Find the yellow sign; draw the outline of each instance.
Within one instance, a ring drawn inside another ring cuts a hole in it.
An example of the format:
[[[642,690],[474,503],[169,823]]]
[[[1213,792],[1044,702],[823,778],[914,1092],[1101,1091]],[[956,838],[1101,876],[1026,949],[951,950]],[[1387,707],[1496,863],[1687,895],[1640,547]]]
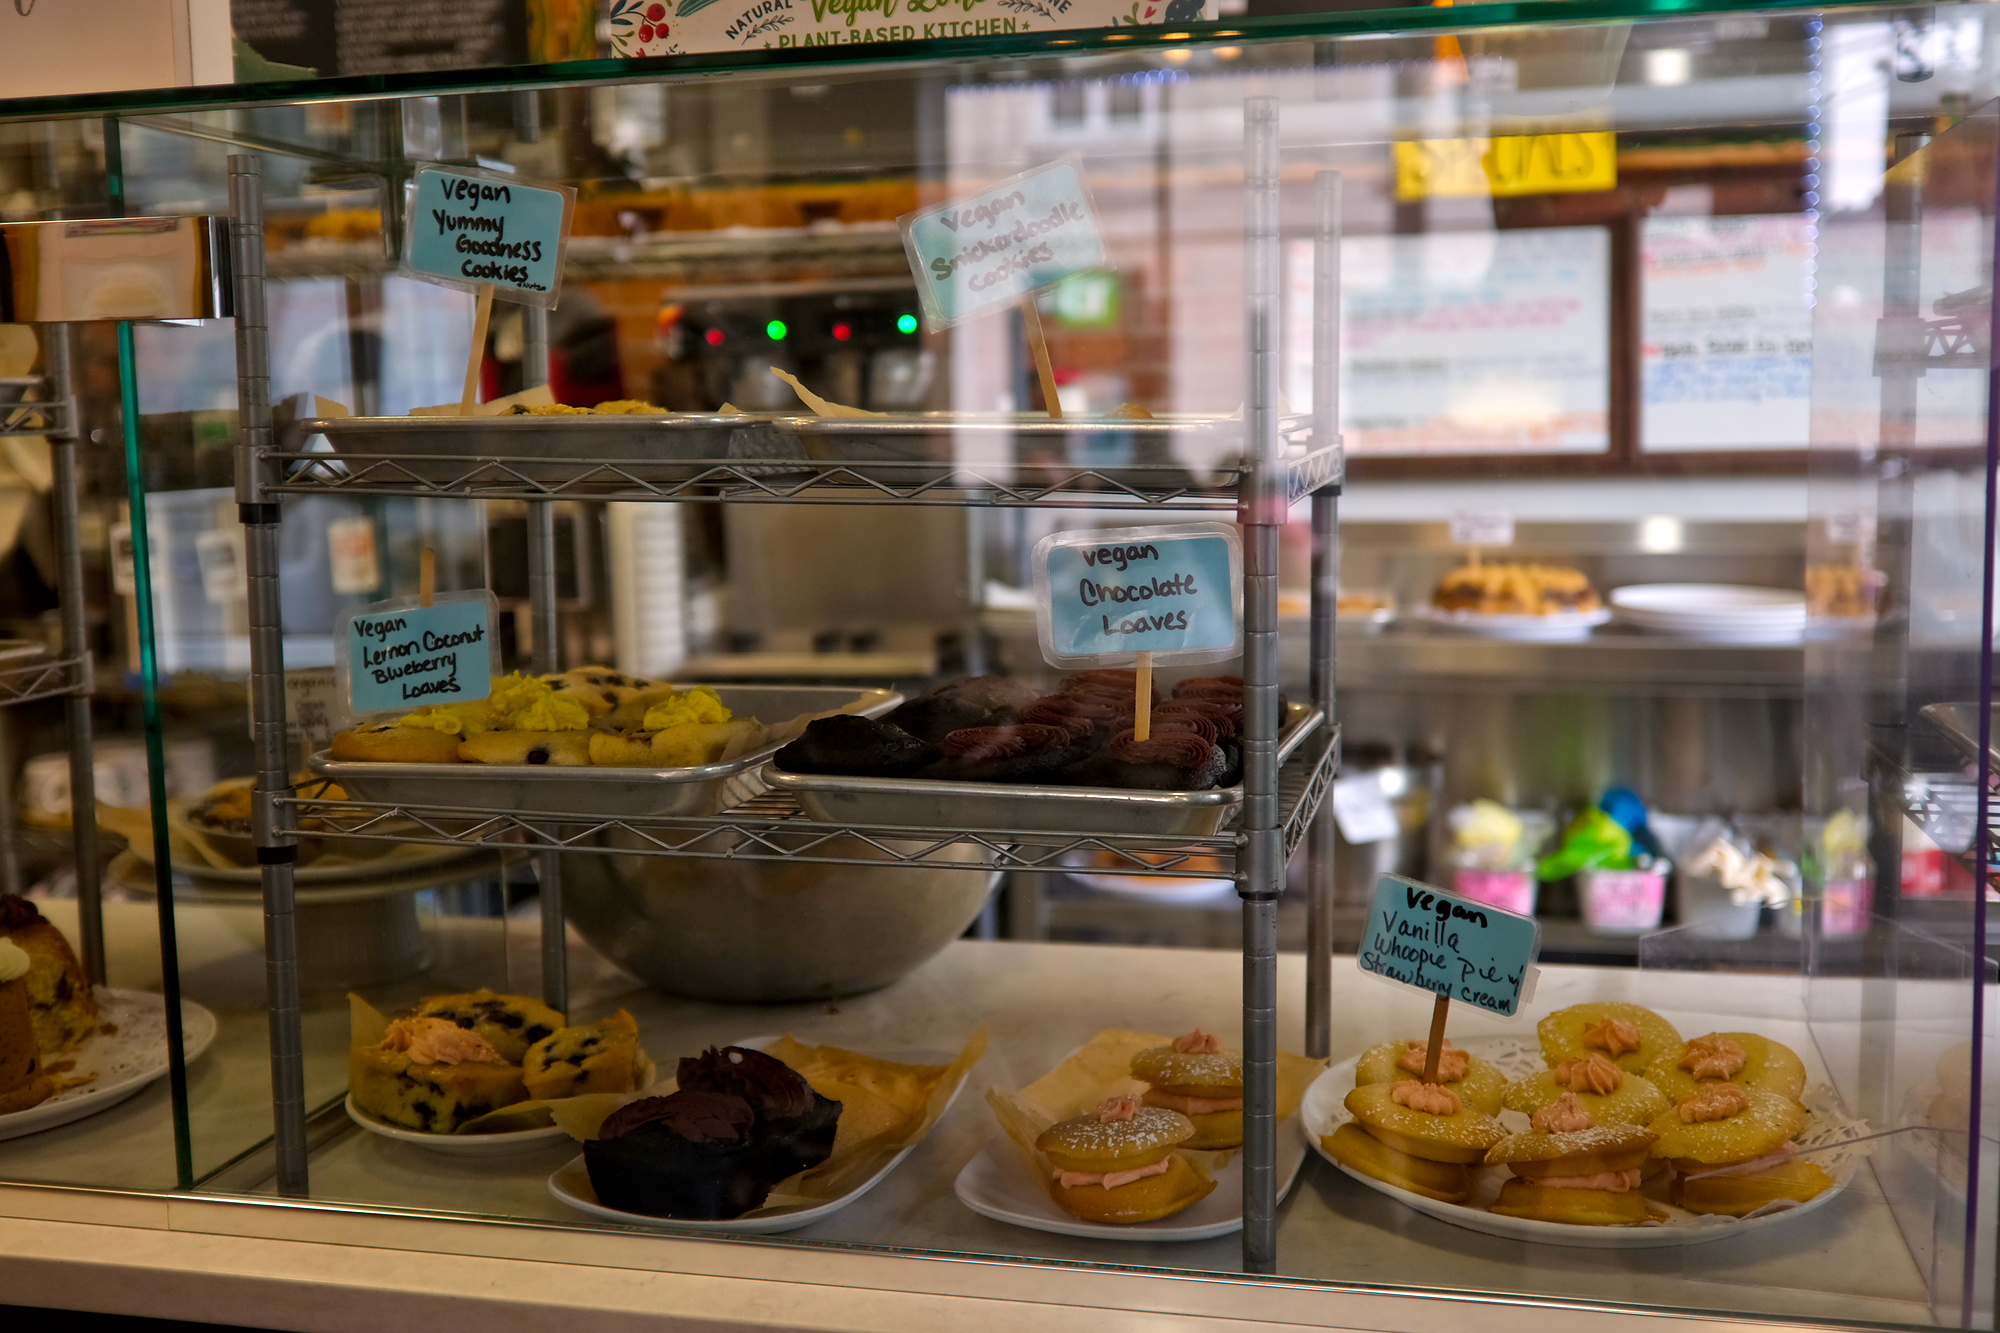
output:
[[[1601,191],[1616,187],[1615,133],[1602,131],[1469,139],[1398,141],[1393,144],[1396,168],[1396,197],[1400,202],[1437,197],[1503,197],[1549,193]]]

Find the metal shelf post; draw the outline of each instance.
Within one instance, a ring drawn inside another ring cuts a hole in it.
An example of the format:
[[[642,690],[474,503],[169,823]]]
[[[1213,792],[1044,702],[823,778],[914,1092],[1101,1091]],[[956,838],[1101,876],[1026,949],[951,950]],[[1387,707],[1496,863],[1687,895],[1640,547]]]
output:
[[[1249,464],[1238,505],[1244,538],[1244,680],[1243,803],[1237,885],[1243,904],[1243,1027],[1244,1075],[1243,1266],[1247,1273],[1272,1273],[1276,1262],[1276,1003],[1277,907],[1285,876],[1285,850],[1277,799],[1279,537],[1290,503],[1279,463],[1278,373],[1280,353],[1278,103],[1274,97],[1255,97],[1245,101],[1247,385],[1246,452]]]
[[[58,551],[58,582],[62,656],[73,665],[74,680],[64,702],[69,748],[72,837],[83,966],[95,985],[106,981],[97,826],[95,808],[91,694],[94,674],[88,645],[80,530],[80,501],[76,455],[76,407],[73,396],[70,333],[67,325],[48,325],[43,340],[43,359],[51,400],[58,405],[48,438],[53,472],[53,505]]]
[[[1339,172],[1319,172],[1315,184],[1313,383],[1314,442],[1322,447],[1339,439],[1339,349],[1341,282],[1340,260],[1342,180]],[[1330,802],[1322,802],[1310,827],[1307,868],[1306,1055],[1318,1060],[1330,1055],[1336,832]],[[1331,723],[1336,716],[1336,640],[1340,555],[1337,507],[1343,473],[1338,467],[1331,482],[1311,493],[1310,697]]]
[[[297,850],[285,798],[292,794],[286,733],[278,542],[281,505],[264,490],[272,432],[264,270],[265,256],[261,162],[252,154],[233,154],[228,158],[239,410],[236,495],[244,529],[251,667],[249,681],[255,766],[253,825],[262,879],[277,1186],[280,1195],[302,1198],[309,1193],[294,878]]]
[[[528,501],[527,537],[528,583],[533,645],[533,670],[541,674],[560,670],[557,565],[553,499]],[[569,1013],[565,913],[563,903],[560,852],[547,849],[536,856],[543,999],[552,1009]],[[531,387],[549,383],[548,311],[538,306],[524,306],[523,386]]]

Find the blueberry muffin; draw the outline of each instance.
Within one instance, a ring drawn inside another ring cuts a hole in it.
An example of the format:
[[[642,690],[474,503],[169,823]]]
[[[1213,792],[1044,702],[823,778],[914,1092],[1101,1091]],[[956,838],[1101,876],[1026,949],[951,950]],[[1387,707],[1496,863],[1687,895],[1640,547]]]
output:
[[[566,1026],[563,1014],[532,998],[482,989],[474,992],[426,998],[412,1011],[410,1016],[444,1018],[482,1037],[509,1063],[519,1065],[530,1047]]]
[[[628,1012],[622,1009],[595,1024],[565,1027],[529,1047],[524,1060],[524,1080],[530,1098],[551,1099],[594,1093],[619,1093],[635,1091],[641,1086],[643,1056],[639,1046],[637,1023]]]

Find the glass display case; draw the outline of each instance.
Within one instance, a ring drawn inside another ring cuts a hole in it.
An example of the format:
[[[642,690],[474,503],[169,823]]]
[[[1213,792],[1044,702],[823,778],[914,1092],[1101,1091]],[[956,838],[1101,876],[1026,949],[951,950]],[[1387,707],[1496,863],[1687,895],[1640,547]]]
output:
[[[1356,1291],[1862,1325],[1992,1327],[1996,1196],[1987,943],[1997,439],[1990,382],[1998,92],[1987,7],[1676,8],[1580,3],[1266,15],[1155,26],[0,103],[9,315],[37,339],[14,380],[53,456],[54,651],[18,671],[38,739],[0,742],[0,869],[73,945],[101,1000],[146,1006],[144,1078],[38,1042],[57,1124],[0,1112],[0,1180],[388,1217],[647,1238],[1201,1275],[1340,1300]],[[1093,530],[1095,559],[1136,564],[1200,520],[1241,542],[1239,657],[1057,670],[1037,624],[1047,537]],[[1539,922],[1540,970],[1514,1019],[1492,1020],[1363,973],[1376,885],[1391,873]],[[575,191],[553,307],[494,300],[412,275],[423,165]],[[987,257],[1017,245],[1000,188],[1051,164],[1082,180],[1104,260],[961,323],[937,320],[908,218],[958,200]],[[406,682],[465,645],[424,619],[456,606],[476,618],[470,701],[356,710],[353,677]],[[181,305],[161,304],[166,245],[97,259],[91,243],[183,235]],[[48,792],[55,773],[95,783],[96,825]],[[81,1050],[103,1054],[128,1020],[101,1016]]]

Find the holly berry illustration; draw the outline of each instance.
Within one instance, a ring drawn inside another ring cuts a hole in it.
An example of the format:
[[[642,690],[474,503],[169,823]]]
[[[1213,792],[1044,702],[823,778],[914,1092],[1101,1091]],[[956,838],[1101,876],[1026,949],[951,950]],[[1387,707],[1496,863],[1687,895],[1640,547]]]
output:
[[[660,3],[654,3],[649,5],[645,12],[646,19],[657,25],[667,17],[666,7]]]
[[[650,43],[654,37],[654,29],[651,23],[641,24],[639,31],[639,40],[643,43]]]

